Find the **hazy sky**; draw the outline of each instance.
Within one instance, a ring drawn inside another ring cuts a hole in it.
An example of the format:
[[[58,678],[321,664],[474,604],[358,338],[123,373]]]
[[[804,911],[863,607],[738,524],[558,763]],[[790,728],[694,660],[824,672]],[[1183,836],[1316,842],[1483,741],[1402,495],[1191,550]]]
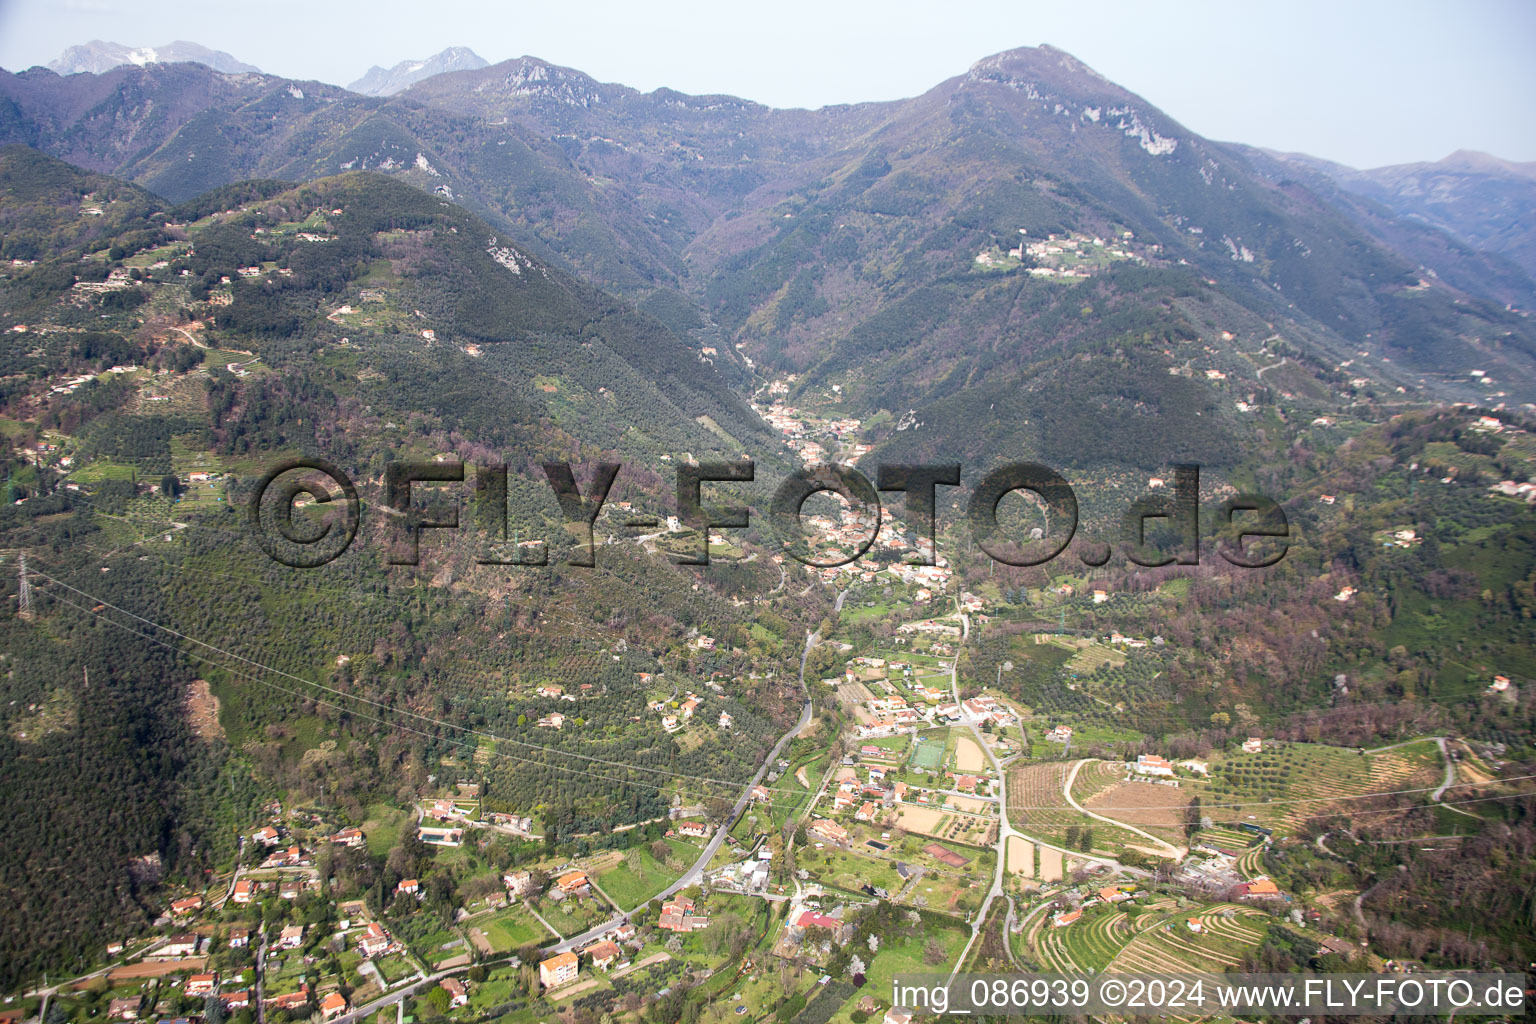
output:
[[[345,85],[376,64],[426,56],[450,45],[467,45],[491,62],[529,54],[637,88],[728,93],[778,106],[812,106],[915,95],[1000,49],[1048,43],[1069,51],[1204,136],[1323,156],[1360,167],[1440,158],[1459,148],[1480,149],[1511,160],[1536,161],[1536,4],[1528,0],[1461,0],[1457,2],[1306,0],[1155,3],[1021,0],[936,3],[779,0],[772,4],[651,0],[472,4],[453,0],[329,4],[312,0],[0,0],[0,65],[13,71],[49,61],[68,45],[98,38],[143,47],[185,38],[221,50],[273,74]]]

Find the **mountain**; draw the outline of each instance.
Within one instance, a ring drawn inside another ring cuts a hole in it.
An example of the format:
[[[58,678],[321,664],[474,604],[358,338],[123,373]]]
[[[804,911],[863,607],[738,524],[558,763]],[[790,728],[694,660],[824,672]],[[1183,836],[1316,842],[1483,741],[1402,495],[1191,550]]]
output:
[[[426,59],[403,61],[388,69],[375,65],[363,76],[346,87],[351,91],[372,96],[389,96],[402,91],[418,82],[436,75],[453,71],[476,70],[487,66],[487,62],[466,47],[450,47]]]
[[[327,734],[329,791],[351,802],[414,781],[414,756],[374,731],[386,705],[393,719],[466,721],[507,740],[503,753],[474,759],[476,775],[513,807],[538,808],[559,833],[600,831],[666,814],[668,796],[652,777],[659,769],[707,779],[746,778],[799,707],[789,620],[771,615],[766,633],[743,594],[764,593],[783,578],[757,542],[705,576],[627,530],[628,509],[671,512],[674,458],[732,459],[749,450],[771,467],[779,445],[708,357],[653,318],[542,261],[459,207],[379,173],[355,172],[302,184],[245,181],[173,207],[124,182],[84,172],[21,146],[0,149],[0,221],[12,226],[0,286],[1,421],[10,427],[0,465],[10,495],[0,514],[5,543],[62,545],[33,563],[58,583],[37,609],[72,636],[36,630],[12,613],[0,618],[0,646],[32,667],[1,680],[0,789],[7,814],[42,792],[69,793],[78,813],[35,819],[30,848],[0,862],[0,876],[36,926],[6,930],[0,986],[54,958],[85,956],[105,929],[147,925],[152,888],[162,875],[189,877],[234,851],[231,823],[254,813],[252,773],[287,786],[283,736]],[[255,551],[245,519],[251,471],[295,454],[320,455],[355,479],[371,518],[321,587]],[[387,563],[399,540],[382,508],[384,466],[404,460],[463,460],[463,529],[421,537],[421,567]],[[741,677],[741,687],[712,699],[732,731],[695,729],[680,747],[645,708],[663,656],[667,672]],[[571,460],[584,491],[593,462],[620,462],[590,570],[566,566],[575,545],[541,463]],[[125,608],[181,635],[219,638],[217,657],[182,663],[148,634],[92,625],[95,605]],[[570,708],[571,728],[536,731],[542,683],[603,696]],[[228,713],[225,726],[198,734],[185,711],[197,677]],[[448,752],[475,733],[432,725],[400,734]],[[547,544],[547,568],[515,568],[518,541]],[[586,757],[642,767],[571,776],[565,765]],[[19,699],[51,673],[48,722],[31,722],[37,699]],[[18,450],[45,445],[69,460],[46,469]],[[499,504],[488,504],[485,466],[505,465]],[[723,644],[708,654],[690,640],[705,623]],[[167,525],[169,476],[188,485]],[[136,521],[156,539],[146,548],[118,530]],[[79,899],[66,907],[54,899],[63,880]],[[80,829],[110,816],[116,827]],[[72,587],[97,599],[79,606]]]
[[[100,74],[122,65],[144,66],[155,63],[197,63],[226,74],[259,73],[259,68],[238,61],[226,52],[213,50],[194,42],[176,41],[164,46],[132,48],[118,43],[95,40],[88,43],[69,47],[46,67],[59,75]]]
[[[1530,275],[1536,276],[1536,196],[1536,163],[1513,163],[1482,152],[1460,150],[1441,160],[1359,170],[1308,156],[1264,151],[1267,157],[1283,166],[1327,177],[1341,189],[1381,204],[1402,218],[1439,229],[1477,250],[1507,257]]]
[[[1205,140],[1064,52],[1046,47],[998,53],[912,100],[781,111],[731,97],[639,92],[529,57],[435,76],[389,98],[264,76],[229,78],[192,65],[154,66],[60,79],[41,69],[0,76],[0,135],[178,199],[248,176],[306,180],[358,169],[382,170],[466,205],[528,249],[652,309],[667,309],[742,382],[747,364],[800,375],[792,398],[893,425],[875,442],[960,453],[1015,447],[1054,452],[1081,415],[1119,425],[1073,459],[1147,468],[1179,451],[1220,462],[1259,421],[1252,411],[1276,406],[1317,416],[1339,406],[1438,398],[1524,401],[1536,396],[1536,329],[1519,310],[1536,305],[1536,283],[1509,262],[1373,204],[1343,202],[1331,181],[1278,175],[1258,156]],[[1089,414],[1062,399],[1084,361],[1106,360]],[[1114,414],[1123,405],[1170,426],[1188,415],[1187,447]],[[1015,410],[986,437],[956,426],[1003,400]]]

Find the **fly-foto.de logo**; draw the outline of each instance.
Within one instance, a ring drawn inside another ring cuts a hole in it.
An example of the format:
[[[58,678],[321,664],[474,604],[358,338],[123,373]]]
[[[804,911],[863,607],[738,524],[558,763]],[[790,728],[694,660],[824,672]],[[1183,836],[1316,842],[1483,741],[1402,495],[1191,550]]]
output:
[[[962,468],[958,463],[880,465],[874,481],[852,466],[827,462],[793,471],[777,485],[766,514],[769,531],[790,557],[817,569],[845,565],[862,558],[878,538],[885,518],[880,494],[902,494],[908,525],[919,537],[916,565],[936,565],[938,488],[961,486]],[[461,529],[461,499],[471,495],[487,550],[475,559],[482,564],[527,567],[549,565],[549,544],[508,528],[508,465],[497,463],[469,465],[446,461],[393,461],[385,467],[382,514],[388,517],[386,562],[393,565],[418,565],[425,531]],[[335,560],[352,546],[362,521],[364,505],[350,476],[322,458],[291,459],[275,465],[259,480],[247,506],[254,540],[272,559],[294,568],[316,568]],[[1041,566],[1065,553],[1077,534],[1079,506],[1071,484],[1054,469],[1031,462],[1016,462],[991,470],[971,487],[965,515],[972,541],[993,560],[1012,566]],[[1141,497],[1131,503],[1122,520],[1120,544],[1129,561],[1145,567],[1199,564],[1202,531],[1198,465],[1176,465],[1171,493]],[[748,506],[705,504],[706,487],[737,487],[757,479],[754,461],[683,463],[676,470],[676,512],[671,525],[701,535],[694,550],[671,554],[677,564],[709,565],[708,533],[750,528],[753,512]],[[1226,562],[1239,568],[1261,568],[1277,564],[1286,553],[1291,529],[1280,504],[1262,495],[1238,494],[1206,508],[1207,527],[1218,536],[1217,551]],[[575,540],[564,564],[590,568],[597,563],[593,528],[622,469],[620,462],[597,463],[583,491],[569,462],[547,462],[542,467],[567,531]],[[838,496],[857,534],[836,547],[815,541],[802,514],[807,498],[825,492]],[[999,506],[1015,492],[1026,495],[1048,524],[1013,537],[1000,523]],[[446,508],[425,511],[413,500],[415,484],[450,488]],[[1113,556],[1111,543],[1079,543],[1074,555],[1087,566],[1103,566]],[[654,532],[664,525],[659,517],[634,514],[620,520],[620,529]],[[313,506],[326,515],[295,517],[297,509]],[[1148,540],[1155,531],[1167,543],[1154,548]]]

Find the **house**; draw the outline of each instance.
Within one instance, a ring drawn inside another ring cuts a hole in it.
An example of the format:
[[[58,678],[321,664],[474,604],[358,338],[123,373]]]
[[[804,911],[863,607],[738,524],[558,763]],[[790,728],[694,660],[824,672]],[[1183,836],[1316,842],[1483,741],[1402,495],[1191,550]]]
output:
[[[185,933],[171,937],[163,947],[156,951],[159,955],[176,956],[188,956],[196,954],[199,946],[199,936],[193,933]]]
[[[667,715],[662,718],[663,728],[668,732],[675,732],[679,727],[679,720],[676,715]]]
[[[369,923],[358,945],[364,957],[373,957],[387,952],[392,944],[387,932],[377,923]]]
[[[320,1011],[324,1019],[329,1020],[340,1014],[344,1013],[348,1008],[348,1003],[345,997],[338,992],[331,992],[322,999],[319,1005]]]
[[[421,892],[420,880],[415,878],[401,880],[396,886],[394,892],[397,895],[417,895]]]
[[[348,827],[331,836],[330,841],[334,844],[341,845],[351,848],[356,848],[363,845],[365,837],[361,829],[356,827]]]
[[[252,836],[253,840],[265,846],[272,846],[277,844],[280,840],[280,836],[276,828],[269,826],[256,831]]]
[[[586,948],[585,952],[591,957],[594,968],[605,970],[619,958],[622,952],[620,948],[615,942],[604,940],[592,944]]]
[[[1202,933],[1204,929],[1202,923],[1199,918],[1192,917],[1187,919],[1186,924],[1190,931],[1196,933]]]
[[[111,999],[109,1006],[109,1017],[114,1020],[133,1020],[137,1019],[140,1001],[137,997]]]
[[[961,792],[975,794],[978,782],[976,777],[972,775],[959,775],[954,777],[954,783],[955,789]]]
[[[573,952],[563,952],[540,962],[539,973],[541,983],[547,988],[554,988],[576,979],[579,973],[579,957]]]
[[[290,900],[296,900],[301,893],[303,886],[303,878],[294,877],[281,880],[279,886],[279,898]]]
[[[1139,755],[1135,763],[1127,766],[1139,774],[1169,777],[1174,776],[1174,769],[1172,763],[1160,756],[1154,755]]]
[[[301,924],[297,924],[282,927],[277,944],[279,948],[299,948],[302,944],[305,926]]]
[[[1082,917],[1082,909],[1077,909],[1069,912],[1059,912],[1052,917],[1052,926],[1057,928],[1062,927],[1066,927]]]
[[[876,815],[876,805],[866,800],[855,814],[856,820],[863,822],[868,822],[874,819]]]
[[[563,715],[557,712],[540,718],[536,724],[537,727],[544,728],[563,729],[563,725],[566,719]]]
[[[303,1006],[310,1000],[310,992],[307,984],[302,984],[297,991],[272,998],[267,1001],[267,1005],[275,1009],[293,1010]]]
[[[898,1007],[892,1006],[884,1015],[882,1024],[911,1024],[915,1011],[904,1007]]]
[[[1044,737],[1047,742],[1062,743],[1064,744],[1070,742],[1073,732],[1072,727],[1067,725],[1059,725],[1045,732]]]
[[[439,985],[448,995],[450,1008],[466,1005],[468,1001],[468,993],[464,983],[455,978],[450,977],[442,980]]]
[[[523,895],[532,888],[532,876],[529,870],[517,870],[503,874],[503,882],[513,895]]]
[[[685,820],[678,825],[677,832],[682,836],[694,838],[702,838],[708,836],[709,832],[708,826],[702,821],[696,820]]]
[[[563,687],[553,684],[546,684],[536,688],[536,694],[540,697],[551,699],[557,699],[563,695]]]
[[[256,883],[249,879],[240,879],[235,884],[232,895],[232,900],[236,903],[247,904],[253,901],[256,890]]]
[[[1258,737],[1249,737],[1242,743],[1242,750],[1246,753],[1258,753],[1262,751],[1262,738]]]
[[[1094,604],[1101,604],[1107,602],[1108,598],[1107,592],[1102,589],[1095,589],[1092,593],[1092,599]]]
[[[844,922],[834,917],[812,910],[805,910],[796,919],[795,926],[803,930],[813,927],[823,928],[835,934],[842,928]]]
[[[250,1007],[250,993],[248,989],[241,990],[222,994],[220,998],[227,1011],[235,1011]]]
[[[634,938],[637,933],[637,927],[628,921],[625,921],[613,929],[610,933],[616,942],[625,942]]]
[[[1282,894],[1274,882],[1266,876],[1260,876],[1249,882],[1236,886],[1238,897],[1262,899],[1274,899],[1281,898]]]
[[[718,726],[723,729],[729,729],[732,725],[732,717],[729,713],[722,711],[719,716],[718,721]]]
[[[1117,887],[1113,886],[1105,886],[1098,891],[1099,898],[1105,902],[1111,903],[1115,903],[1130,899],[1130,895]]]
[[[251,937],[250,931],[244,926],[238,926],[229,933],[227,941],[228,946],[233,949],[245,948],[249,946]]]
[[[1489,692],[1502,692],[1506,691],[1510,688],[1511,682],[1509,677],[1502,675],[1495,675],[1489,688]]]
[[[449,847],[456,847],[462,844],[463,829],[457,828],[452,828],[420,826],[417,834],[423,842],[428,844]]]
[[[173,901],[171,905],[172,916],[179,917],[185,916],[202,907],[204,903],[202,895],[196,895]]]
[[[561,892],[570,895],[578,895],[586,893],[590,886],[590,881],[585,873],[581,871],[571,871],[559,877],[556,881],[556,885]]]
[[[681,933],[686,933],[707,927],[709,918],[693,914],[696,905],[691,899],[680,897],[663,905],[658,923],[662,929]]]
[[[893,800],[897,803],[901,803],[905,801],[909,788],[906,783],[898,781],[893,785]]]
[[[767,802],[771,800],[771,794],[767,787],[759,783],[752,788],[750,799],[754,802]]]
[[[834,843],[846,843],[849,837],[848,830],[828,819],[818,819],[809,827],[808,832],[812,835]]]
[[[695,698],[690,698],[681,704],[679,709],[684,719],[691,719],[692,715],[699,705],[699,701]]]
[[[189,996],[205,996],[212,993],[217,988],[217,975],[209,973],[191,975],[187,980],[184,991]]]

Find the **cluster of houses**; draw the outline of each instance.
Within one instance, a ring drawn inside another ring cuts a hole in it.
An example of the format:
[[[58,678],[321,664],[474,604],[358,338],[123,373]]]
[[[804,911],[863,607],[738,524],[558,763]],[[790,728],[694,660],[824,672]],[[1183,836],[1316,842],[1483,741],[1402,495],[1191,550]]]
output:
[[[1134,888],[1118,885],[1106,885],[1096,890],[1075,907],[1061,909],[1052,915],[1052,926],[1056,928],[1067,927],[1079,920],[1087,909],[1103,904],[1115,904],[1125,902],[1135,898]]]
[[[938,724],[964,722],[979,724],[989,722],[998,726],[1016,725],[1018,718],[1007,705],[991,695],[982,694],[955,704],[948,690],[920,684],[911,691],[929,703],[923,707],[912,706],[905,697],[893,692],[886,696],[869,699],[854,709],[855,731],[859,738],[866,739],[910,733]]]
[[[688,691],[674,712],[667,702],[659,700],[650,701],[647,706],[649,710],[661,716],[662,727],[669,733],[674,733],[683,729],[696,718],[708,714],[707,708],[701,711],[704,705],[704,698],[692,691]],[[716,726],[721,729],[731,729],[733,725],[733,718],[727,711],[721,710],[716,717]],[[724,688],[712,680],[708,685],[714,690],[717,699],[724,699],[725,695]]]

